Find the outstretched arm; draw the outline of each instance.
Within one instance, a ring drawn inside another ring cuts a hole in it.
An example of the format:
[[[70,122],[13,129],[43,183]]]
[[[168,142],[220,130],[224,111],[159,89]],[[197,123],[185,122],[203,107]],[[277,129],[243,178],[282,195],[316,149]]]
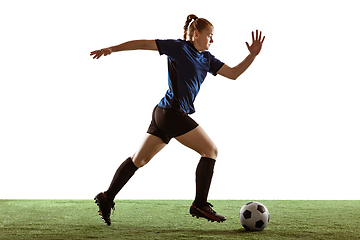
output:
[[[90,54],[91,57],[93,54],[93,59],[99,59],[102,55],[106,56],[112,53],[113,52],[123,51],[134,50],[158,50],[157,47],[155,40],[133,40],[135,41],[130,41],[123,43],[122,44],[99,50],[93,51]]]
[[[232,68],[225,64],[220,69],[217,74],[219,74],[230,79],[235,80],[251,65],[255,58],[260,52],[265,38],[265,36],[261,39],[262,32],[260,30],[260,35],[257,29],[256,31],[256,37],[254,36],[254,32],[252,32],[252,45],[250,46],[247,41],[246,43],[247,47],[250,52],[250,53],[241,63],[236,66]]]

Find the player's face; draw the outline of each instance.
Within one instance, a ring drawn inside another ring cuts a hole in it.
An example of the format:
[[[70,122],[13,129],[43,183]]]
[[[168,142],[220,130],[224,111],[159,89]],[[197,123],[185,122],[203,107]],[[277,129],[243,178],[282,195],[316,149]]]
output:
[[[212,27],[210,27],[198,33],[198,38],[197,36],[196,40],[200,49],[197,50],[201,51],[204,51],[209,50],[210,47],[213,42],[213,36],[214,28]]]

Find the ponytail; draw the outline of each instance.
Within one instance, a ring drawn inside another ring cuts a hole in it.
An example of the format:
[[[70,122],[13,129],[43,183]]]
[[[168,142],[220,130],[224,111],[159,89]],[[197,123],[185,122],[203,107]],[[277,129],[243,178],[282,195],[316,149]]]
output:
[[[195,15],[193,14],[191,14],[187,16],[187,19],[185,23],[184,30],[184,34],[183,39],[186,40],[188,35],[188,29],[191,21],[194,20],[194,21],[199,18]]]
[[[191,37],[195,30],[201,31],[208,27],[212,26],[212,24],[207,20],[203,18],[199,18],[195,15],[193,14],[191,14],[187,16],[187,19],[184,26],[184,34],[183,39],[186,40],[188,36]]]

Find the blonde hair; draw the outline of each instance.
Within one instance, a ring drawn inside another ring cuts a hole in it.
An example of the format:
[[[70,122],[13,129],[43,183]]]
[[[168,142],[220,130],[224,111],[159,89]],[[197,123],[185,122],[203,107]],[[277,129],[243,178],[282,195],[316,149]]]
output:
[[[187,37],[191,37],[194,33],[196,29],[197,30],[200,32],[210,27],[213,27],[213,25],[207,20],[203,18],[199,18],[195,15],[193,14],[191,14],[187,16],[187,19],[185,23],[184,30],[184,34],[183,39],[187,41]]]

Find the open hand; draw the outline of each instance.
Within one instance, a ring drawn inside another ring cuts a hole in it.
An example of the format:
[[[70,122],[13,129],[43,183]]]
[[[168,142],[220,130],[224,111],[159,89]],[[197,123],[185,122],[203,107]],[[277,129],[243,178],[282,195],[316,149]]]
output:
[[[251,54],[255,56],[259,54],[261,50],[263,42],[264,42],[265,36],[261,39],[262,33],[260,30],[260,35],[257,29],[256,32],[256,37],[254,37],[254,32],[252,32],[252,45],[250,46],[247,41],[246,43],[247,47]]]
[[[106,56],[112,53],[112,50],[109,48],[104,48],[104,49],[93,51],[90,53],[90,56],[94,55],[93,58],[94,59],[99,59],[102,55]]]

